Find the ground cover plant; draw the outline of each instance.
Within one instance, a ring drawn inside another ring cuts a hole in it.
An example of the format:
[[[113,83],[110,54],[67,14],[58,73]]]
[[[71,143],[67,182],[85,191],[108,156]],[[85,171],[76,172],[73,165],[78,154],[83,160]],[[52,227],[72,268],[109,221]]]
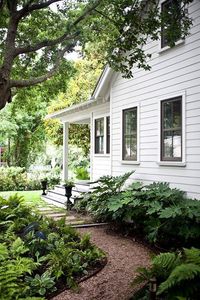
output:
[[[87,211],[93,215],[93,216],[96,220],[105,221],[111,221],[112,219],[112,215],[108,210],[108,204],[112,196],[120,194],[123,187],[128,178],[129,178],[133,172],[128,172],[123,175],[114,177],[114,176],[101,176],[97,182],[95,182],[95,186],[92,188],[92,192],[90,193],[83,194],[83,198],[75,204],[75,209],[79,212],[83,212]]]
[[[126,232],[133,234],[155,246],[162,247],[162,251],[169,249],[174,252],[162,253],[153,259],[151,267],[147,268],[139,268],[137,277],[134,283],[143,283],[146,285],[134,295],[132,299],[136,300],[149,299],[149,285],[153,278],[156,281],[157,291],[153,299],[171,300],[176,299],[187,300],[191,299],[195,300],[199,298],[200,291],[199,287],[200,279],[200,248],[200,217],[200,201],[188,198],[183,191],[175,188],[170,188],[168,183],[153,183],[149,185],[144,185],[139,182],[134,182],[125,189],[124,184],[130,175],[130,172],[122,176],[112,177],[108,176],[100,178],[99,184],[90,194],[85,196],[77,205],[77,209],[81,211],[85,210],[91,213],[97,220],[110,221]],[[120,188],[116,185],[120,182]]]
[[[16,195],[6,199],[0,197],[0,299],[5,299],[9,300],[18,299],[43,299],[50,298],[53,294],[66,287],[70,288],[76,286],[76,281],[89,272],[97,267],[101,267],[104,260],[104,253],[99,249],[90,243],[89,235],[86,235],[81,238],[75,230],[66,226],[64,220],[54,221],[48,218],[44,218],[35,211],[31,211],[29,207],[24,204],[23,198]]]
[[[193,246],[200,247],[200,201],[187,198],[184,192],[175,188],[170,188],[167,183],[155,183],[148,185],[143,185],[139,182],[134,182],[122,191],[123,185],[130,175],[129,173],[119,177],[103,177],[99,179],[100,184],[77,205],[79,210],[86,210],[93,214],[96,220],[111,221],[117,224],[122,228],[127,228],[135,234],[138,234],[152,244],[161,246],[165,248],[175,249],[183,247],[188,247]],[[119,181],[120,189],[116,188]]]
[[[185,300],[190,299],[195,300],[199,299],[200,291],[200,249],[194,248],[195,247],[188,249],[184,248],[183,251],[175,252],[162,253],[153,259],[151,267],[145,268],[139,268],[137,277],[134,280],[134,284],[150,282],[155,277],[156,291],[156,299],[169,300],[173,300],[178,299]],[[140,296],[135,295],[132,299],[149,299],[147,290],[146,285],[140,292]]]

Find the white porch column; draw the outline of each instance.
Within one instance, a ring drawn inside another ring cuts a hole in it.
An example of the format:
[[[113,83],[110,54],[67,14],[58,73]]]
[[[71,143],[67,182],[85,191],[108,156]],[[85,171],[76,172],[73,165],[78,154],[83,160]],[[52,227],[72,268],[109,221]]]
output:
[[[63,172],[62,177],[63,181],[67,180],[68,178],[68,135],[69,123],[65,122],[63,124]]]

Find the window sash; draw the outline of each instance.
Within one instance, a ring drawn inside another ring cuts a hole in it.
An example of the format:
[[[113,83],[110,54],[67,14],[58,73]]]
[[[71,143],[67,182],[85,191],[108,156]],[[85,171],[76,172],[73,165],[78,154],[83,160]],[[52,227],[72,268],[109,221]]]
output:
[[[106,153],[109,154],[110,154],[110,116],[106,117]]]
[[[175,5],[177,10],[180,10],[180,5],[178,1],[179,0],[167,0],[162,3],[161,4],[161,13],[164,14],[168,12],[169,12],[170,6]],[[161,27],[161,48],[163,48],[170,45],[167,39],[166,32],[166,27],[165,29],[163,24]],[[174,19],[172,19],[173,24],[167,24],[167,27],[175,25],[177,26],[180,25],[181,20],[172,18]],[[176,32],[176,33],[175,41],[179,41],[177,40],[181,39],[181,33]],[[177,24],[174,24],[175,23]]]
[[[136,107],[124,110],[122,115],[123,117],[123,121],[122,140],[122,160],[135,161],[137,161],[137,107]],[[135,113],[134,114],[134,118],[131,120],[131,124],[128,125],[127,119],[128,115],[131,112]],[[132,121],[133,122],[135,123],[132,124]]]
[[[182,161],[183,152],[182,129],[182,97],[178,97],[166,100],[165,100],[161,102],[161,161]],[[180,119],[179,120],[180,126],[175,126],[167,127],[166,129],[166,117],[165,119],[166,114],[165,105],[169,105],[170,104],[171,111],[171,115],[170,117],[173,123],[176,115],[177,118],[177,112],[175,116],[174,111],[175,110],[173,110],[175,102],[180,104],[180,108],[179,115]]]
[[[104,153],[104,118],[100,118],[95,120],[95,152],[96,154],[100,154]]]

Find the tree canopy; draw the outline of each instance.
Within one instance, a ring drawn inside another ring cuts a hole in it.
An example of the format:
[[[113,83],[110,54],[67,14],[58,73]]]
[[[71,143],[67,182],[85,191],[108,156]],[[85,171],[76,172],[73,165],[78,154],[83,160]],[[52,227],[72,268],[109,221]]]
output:
[[[169,24],[169,19],[178,20],[178,22],[173,22],[173,28],[167,27],[166,33],[168,37],[169,45],[173,46],[177,35],[172,33],[178,30],[180,37],[184,38],[188,33],[191,22],[187,12],[187,4],[194,0],[176,0],[180,5],[180,12],[172,9],[171,14],[163,15],[159,11],[158,0],[53,0],[0,0],[0,109],[4,107],[6,103],[11,101],[12,95],[16,93],[16,89],[35,85],[48,79],[60,70],[61,61],[66,60],[66,54],[74,50],[74,46],[78,43],[83,45],[89,41],[98,41],[102,42],[102,52],[104,52],[108,63],[116,70],[123,72],[125,76],[132,77],[131,68],[135,66],[146,69],[150,69],[147,62],[148,54],[142,49],[149,37],[153,39],[158,39],[160,34],[160,28]],[[52,9],[52,4],[57,4],[56,8]],[[66,74],[68,69],[66,66]]]
[[[102,70],[103,66],[104,59],[99,51],[100,46],[99,42],[95,44],[88,44],[84,52],[84,57],[74,62],[74,69],[76,70],[68,82],[65,93],[59,93],[57,97],[51,102],[48,108],[48,112],[51,113],[56,111],[81,102],[88,100],[93,91],[97,80]],[[88,124],[70,124],[69,133],[69,143],[76,146],[81,147],[87,157],[89,152],[90,142],[90,132]],[[62,125],[58,120],[52,119],[46,119],[45,122],[45,129],[47,137],[53,144],[58,145],[62,145],[63,134],[63,130]]]

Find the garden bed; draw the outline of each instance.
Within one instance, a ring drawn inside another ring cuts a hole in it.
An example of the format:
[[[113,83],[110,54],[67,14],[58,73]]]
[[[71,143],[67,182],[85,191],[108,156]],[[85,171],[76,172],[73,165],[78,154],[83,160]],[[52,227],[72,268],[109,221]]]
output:
[[[19,299],[25,299],[33,297],[41,297],[37,299],[49,299],[67,288],[77,287],[77,283],[95,274],[105,266],[106,260],[104,252],[91,243],[89,235],[80,236],[74,229],[65,225],[65,220],[54,221],[50,218],[43,217],[36,212],[25,205],[22,198],[15,196],[6,199],[0,198],[0,295],[9,300]]]

